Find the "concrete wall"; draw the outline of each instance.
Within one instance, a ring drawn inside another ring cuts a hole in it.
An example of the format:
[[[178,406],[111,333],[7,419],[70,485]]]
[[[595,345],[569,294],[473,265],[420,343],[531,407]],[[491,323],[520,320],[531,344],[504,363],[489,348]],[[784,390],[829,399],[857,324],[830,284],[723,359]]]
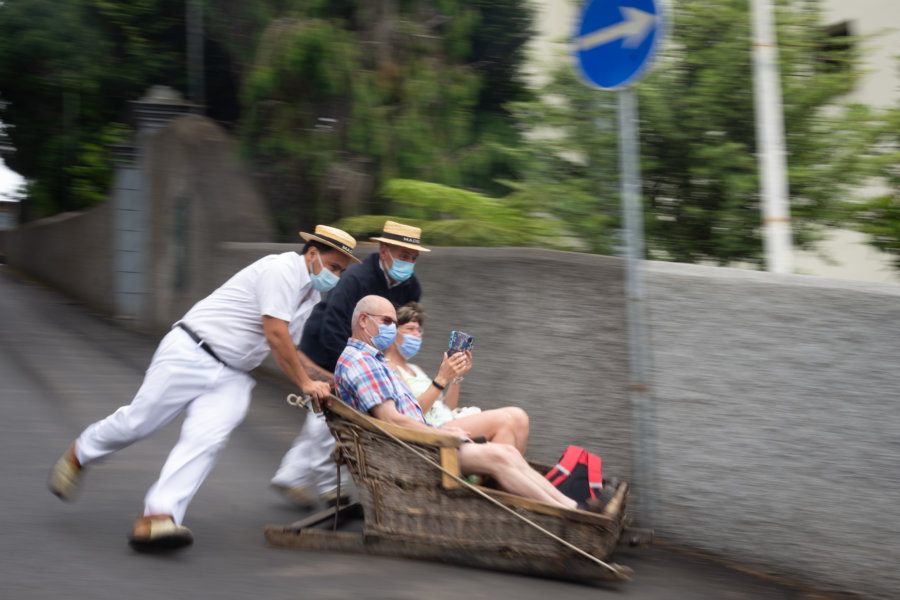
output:
[[[0,200],[0,231],[13,229],[17,226],[19,211],[19,203]],[[0,254],[4,253],[2,247],[0,247]]]
[[[657,532],[679,543],[720,554],[734,561],[801,578],[835,590],[857,591],[873,597],[896,598],[900,577],[895,567],[900,558],[900,442],[897,431],[900,420],[900,285],[853,282],[651,262],[647,269],[656,409]]]
[[[113,310],[113,295],[111,275],[112,263],[112,241],[110,205],[103,205],[90,211],[79,213],[66,213],[21,226],[16,229],[1,232],[7,263],[11,266],[51,285],[63,292],[97,309],[111,314]]]
[[[268,241],[274,239],[274,229],[264,201],[254,186],[243,164],[239,161],[235,142],[223,129],[209,119],[196,115],[184,115],[174,120],[152,136],[148,143],[144,179],[150,216],[148,285],[149,303],[148,325],[158,328],[171,324],[171,314],[181,315],[197,300],[220,283],[210,265],[216,263],[219,245],[224,242],[249,242]]]

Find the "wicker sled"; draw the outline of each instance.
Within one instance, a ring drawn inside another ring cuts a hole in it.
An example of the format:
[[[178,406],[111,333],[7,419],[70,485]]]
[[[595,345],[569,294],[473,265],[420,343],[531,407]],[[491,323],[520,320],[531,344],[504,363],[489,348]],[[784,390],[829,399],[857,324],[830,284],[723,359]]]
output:
[[[619,483],[614,496],[601,514],[565,509],[491,488],[489,482],[473,486],[461,478],[458,456],[460,440],[453,436],[400,427],[366,416],[333,397],[325,418],[337,442],[335,457],[350,468],[364,517],[363,533],[317,529],[312,525],[326,520],[334,511],[321,513],[288,526],[266,526],[265,535],[270,545],[342,551],[434,560],[498,570],[568,579],[619,581],[630,579],[630,568],[604,562],[620,542],[638,546],[649,542],[649,531],[625,530],[625,507],[628,494],[627,483]],[[544,474],[548,466],[531,464]],[[343,509],[351,512],[360,508],[354,505]]]

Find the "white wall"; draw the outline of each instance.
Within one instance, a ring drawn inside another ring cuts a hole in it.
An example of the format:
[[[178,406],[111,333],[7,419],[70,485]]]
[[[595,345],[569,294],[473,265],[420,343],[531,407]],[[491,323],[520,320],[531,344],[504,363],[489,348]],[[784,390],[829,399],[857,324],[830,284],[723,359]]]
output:
[[[897,0],[824,0],[823,4],[825,24],[830,25],[848,22],[850,35],[870,38],[863,41],[863,74],[859,85],[846,99],[851,102],[862,103],[881,108],[895,106],[900,100],[900,4]],[[836,230],[817,252],[798,252],[794,258],[797,272],[844,279],[900,283],[900,273],[890,268],[890,256],[866,244],[866,236],[851,230]],[[864,185],[859,188],[859,199],[878,194],[884,191],[873,185]]]
[[[864,42],[864,67],[868,72],[864,77],[862,83],[850,97],[852,101],[883,107],[895,105],[900,97],[900,59],[900,3],[896,0],[824,0],[823,7],[827,24],[835,24],[845,21],[850,22],[850,34],[856,36],[874,36],[869,40]]]

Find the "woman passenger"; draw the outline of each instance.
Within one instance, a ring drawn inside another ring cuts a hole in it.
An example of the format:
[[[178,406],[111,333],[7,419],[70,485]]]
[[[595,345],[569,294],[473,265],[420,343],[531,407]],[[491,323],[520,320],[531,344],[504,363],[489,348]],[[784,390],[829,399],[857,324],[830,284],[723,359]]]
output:
[[[418,302],[411,302],[397,309],[398,327],[396,341],[384,352],[388,364],[398,372],[416,397],[428,423],[436,427],[449,423],[468,431],[471,437],[484,436],[488,441],[513,445],[524,455],[529,431],[529,420],[525,411],[517,407],[506,407],[481,411],[478,407],[458,407],[459,393],[463,375],[472,367],[472,353],[468,350],[448,356],[445,352],[437,375],[432,379],[418,366],[407,361],[416,355],[421,345],[425,313],[422,307]]]

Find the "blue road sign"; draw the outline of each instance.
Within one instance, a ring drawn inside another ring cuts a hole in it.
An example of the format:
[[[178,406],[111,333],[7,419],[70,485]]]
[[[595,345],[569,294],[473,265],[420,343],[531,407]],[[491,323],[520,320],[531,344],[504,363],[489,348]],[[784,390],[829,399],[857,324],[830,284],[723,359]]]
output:
[[[572,40],[572,50],[579,76],[588,85],[604,89],[616,89],[627,85],[640,78],[655,56],[662,37],[663,18],[657,0],[594,0],[585,4],[576,33]]]

